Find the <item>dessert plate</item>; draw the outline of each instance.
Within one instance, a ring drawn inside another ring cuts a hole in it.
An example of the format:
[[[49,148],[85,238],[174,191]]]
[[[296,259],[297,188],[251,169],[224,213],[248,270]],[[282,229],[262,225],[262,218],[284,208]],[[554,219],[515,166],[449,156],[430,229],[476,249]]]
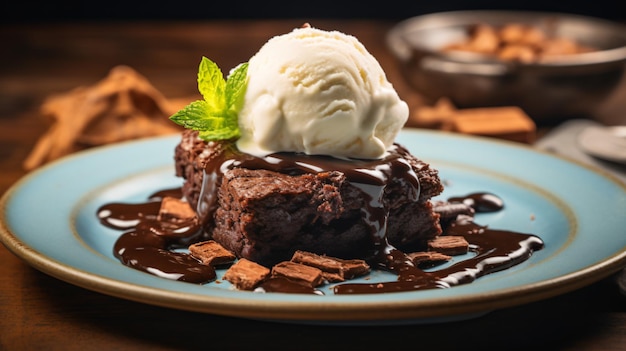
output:
[[[9,250],[38,270],[83,288],[138,302],[178,309],[254,319],[304,323],[335,324],[383,324],[444,322],[476,317],[494,310],[544,299],[585,286],[617,272],[626,265],[626,186],[610,175],[598,170],[514,143],[440,132],[405,129],[396,139],[413,153],[438,169],[446,187],[441,199],[481,191],[493,192],[505,201],[505,209],[496,213],[477,214],[475,222],[494,228],[536,234],[544,240],[545,247],[517,266],[482,277],[471,283],[450,288],[381,294],[334,295],[327,289],[324,296],[303,294],[259,293],[233,290],[229,283],[219,279],[203,286],[160,278],[122,265],[112,254],[113,244],[121,232],[105,228],[98,220],[95,213],[98,207],[108,202],[143,202],[152,192],[180,186],[182,180],[174,175],[173,152],[179,136],[152,138],[87,150],[57,161],[27,175],[6,192],[0,201],[0,239]],[[395,276],[375,270],[367,282],[395,280]]]

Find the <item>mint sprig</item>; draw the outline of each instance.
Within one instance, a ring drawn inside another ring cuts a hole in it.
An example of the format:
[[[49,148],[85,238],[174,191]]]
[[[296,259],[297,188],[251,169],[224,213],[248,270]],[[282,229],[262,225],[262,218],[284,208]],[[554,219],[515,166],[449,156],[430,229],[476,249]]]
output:
[[[186,128],[199,131],[199,137],[207,141],[237,139],[240,135],[238,124],[238,113],[241,107],[247,84],[246,80],[248,63],[243,63],[234,68],[225,80],[221,70],[216,63],[203,56],[198,71],[198,89],[204,99],[194,101],[170,117],[172,121]]]

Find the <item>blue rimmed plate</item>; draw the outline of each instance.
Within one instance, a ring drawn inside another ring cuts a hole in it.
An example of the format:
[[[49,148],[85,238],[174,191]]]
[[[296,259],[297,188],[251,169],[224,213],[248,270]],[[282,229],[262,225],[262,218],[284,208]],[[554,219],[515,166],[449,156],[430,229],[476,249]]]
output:
[[[0,239],[8,249],[37,269],[57,278],[94,291],[144,303],[185,310],[248,318],[307,323],[350,324],[428,323],[455,320],[478,316],[493,310],[544,299],[585,286],[608,276],[626,266],[626,186],[613,177],[598,170],[518,144],[441,132],[405,129],[396,140],[438,170],[446,188],[441,198],[488,190],[503,198],[506,208],[501,212],[476,215],[476,222],[495,228],[536,234],[544,240],[545,247],[518,266],[480,278],[472,283],[451,288],[409,292],[340,296],[327,292],[325,296],[280,293],[264,294],[233,290],[229,283],[221,280],[204,285],[198,285],[168,280],[123,266],[112,254],[113,244],[121,232],[102,227],[95,214],[98,207],[109,202],[140,202],[155,191],[180,186],[182,180],[174,176],[173,151],[179,136],[147,139],[87,150],[57,161],[29,174],[13,186],[0,200]],[[367,282],[395,279],[387,272],[374,272]]]

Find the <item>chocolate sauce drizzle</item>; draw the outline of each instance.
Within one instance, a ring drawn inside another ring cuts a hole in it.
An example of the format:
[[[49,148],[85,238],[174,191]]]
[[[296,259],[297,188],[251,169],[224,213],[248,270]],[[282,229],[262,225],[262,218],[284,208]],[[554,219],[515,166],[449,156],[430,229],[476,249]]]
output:
[[[197,219],[183,221],[172,219],[167,220],[158,218],[158,214],[163,196],[182,197],[180,188],[161,190],[151,195],[146,203],[109,203],[102,206],[97,210],[97,215],[101,223],[108,227],[120,230],[129,230],[121,235],[117,240],[113,249],[113,255],[125,265],[152,274],[169,279],[201,284],[216,280],[216,270],[211,266],[203,264],[190,255],[182,252],[171,251],[178,248],[185,248],[194,242],[202,240],[203,232],[200,224]]]
[[[357,294],[408,291],[437,288],[445,288],[474,281],[478,277],[511,267],[524,261],[535,251],[544,247],[541,239],[534,235],[491,229],[474,223],[472,216],[459,215],[453,221],[442,223],[445,235],[459,235],[466,238],[475,256],[434,272],[427,272],[415,266],[407,255],[387,242],[386,229],[388,212],[382,199],[386,185],[392,180],[405,182],[410,190],[409,198],[413,201],[418,201],[420,190],[418,177],[405,158],[409,153],[407,149],[395,144],[382,160],[346,160],[323,156],[312,156],[290,153],[275,153],[262,158],[239,152],[233,144],[220,144],[221,148],[207,164],[197,211],[198,217],[188,221],[158,219],[158,215],[161,199],[165,196],[183,198],[179,188],[161,190],[151,195],[146,203],[108,203],[98,209],[97,215],[103,225],[120,230],[126,230],[115,243],[113,250],[114,256],[127,266],[165,278],[194,283],[203,284],[216,279],[216,273],[213,267],[201,263],[190,255],[174,250],[208,238],[204,229],[216,208],[217,189],[224,173],[231,168],[265,169],[292,175],[330,171],[342,171],[350,183],[362,191],[370,204],[363,209],[364,217],[370,227],[373,240],[372,256],[367,260],[374,263],[373,267],[395,273],[398,280],[382,283],[342,283],[333,287],[334,294]],[[488,212],[501,210],[505,204],[496,195],[488,193],[475,193],[460,197],[449,198],[450,205],[462,204],[476,212]],[[274,279],[266,282],[262,288],[267,292],[320,293],[314,289],[302,289],[293,286],[292,282]]]
[[[522,262],[529,258],[533,252],[542,249],[544,245],[542,240],[535,235],[492,229],[475,223],[472,216],[460,215],[444,227],[442,235],[462,236],[468,241],[471,251],[475,253],[474,257],[463,260],[448,267],[431,272],[427,272],[416,267],[400,250],[390,247],[386,250],[389,257],[386,262],[393,262],[388,266],[381,265],[380,268],[390,270],[398,275],[397,281],[378,283],[347,283],[338,285],[333,288],[334,294],[363,294],[408,291],[437,288],[446,288],[462,284],[470,283],[481,276],[509,268]],[[501,210],[504,206],[503,200],[491,193],[478,192],[462,197],[455,197],[447,200],[451,205],[462,203],[473,208],[475,212],[492,212]]]

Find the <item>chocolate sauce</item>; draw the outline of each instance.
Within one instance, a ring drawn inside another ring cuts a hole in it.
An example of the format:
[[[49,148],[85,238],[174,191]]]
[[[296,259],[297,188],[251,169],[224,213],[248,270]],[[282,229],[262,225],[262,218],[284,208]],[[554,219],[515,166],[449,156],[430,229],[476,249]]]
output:
[[[167,240],[157,234],[147,231],[131,231],[121,235],[116,242],[114,246],[114,255],[124,264],[130,267],[150,273],[157,276],[169,279],[201,284],[210,282],[216,279],[216,272],[213,266],[202,264],[197,260],[188,254],[168,250],[166,244]]]
[[[413,201],[418,201],[420,189],[418,177],[406,159],[410,152],[396,144],[382,160],[346,160],[323,156],[312,156],[290,153],[277,153],[264,157],[257,157],[239,152],[233,144],[220,144],[220,149],[206,165],[200,199],[197,210],[198,216],[192,220],[160,220],[158,216],[161,200],[165,196],[182,198],[180,188],[162,190],[152,194],[146,202],[134,204],[128,203],[108,203],[98,209],[97,215],[103,225],[116,229],[129,231],[121,235],[114,247],[114,254],[124,265],[165,278],[201,284],[217,279],[214,267],[201,263],[190,255],[172,250],[176,248],[183,248],[195,242],[208,239],[203,229],[211,219],[216,207],[217,189],[225,171],[237,167],[269,170],[291,175],[337,171],[343,172],[350,183],[360,189],[368,204],[363,210],[364,218],[371,228],[372,242],[372,253],[368,260],[373,267],[395,273],[398,280],[380,283],[342,283],[333,287],[334,294],[354,294],[408,291],[437,288],[445,288],[474,281],[478,277],[511,267],[524,261],[535,251],[543,248],[543,242],[535,235],[492,229],[474,223],[472,216],[461,215],[452,222],[446,223],[443,235],[457,235],[465,237],[475,255],[441,270],[427,272],[415,266],[406,254],[390,245],[386,237],[388,211],[383,200],[384,189],[392,181],[399,181],[409,185],[409,198]],[[505,206],[500,198],[493,194],[482,192],[448,199],[448,203],[463,204],[477,212],[491,212],[500,210]],[[320,294],[319,290],[301,286],[289,280],[272,278],[262,283],[258,290],[265,292],[308,293]]]
[[[446,268],[431,272],[427,272],[415,267],[406,254],[390,246],[386,249],[387,257],[383,262],[392,262],[381,266],[382,269],[389,269],[398,275],[397,281],[370,284],[354,283],[347,283],[338,285],[333,288],[334,294],[365,294],[391,292],[410,291],[437,288],[446,288],[462,284],[470,283],[481,276],[509,268],[522,262],[529,258],[533,252],[543,248],[543,241],[535,235],[492,229],[475,223],[472,216],[462,215],[443,227],[443,235],[463,236],[468,242],[471,251],[475,253],[474,257],[461,261]],[[471,208],[477,213],[498,211],[504,209],[504,202],[497,195],[485,192],[478,192],[463,196],[448,198],[450,204],[461,203]]]
[[[114,256],[127,266],[165,278],[200,284],[209,282],[216,279],[215,268],[202,263],[186,253],[171,251],[177,248],[185,248],[191,244],[202,239],[203,232],[197,218],[186,220],[159,220],[158,215],[163,196],[182,197],[180,188],[163,190],[155,193],[149,197],[150,201],[139,203],[110,203],[102,206],[97,210],[97,215],[103,225],[116,229],[130,230],[119,237],[114,246],[113,251]]]
[[[335,294],[364,294],[418,290],[436,288],[444,288],[469,283],[482,276],[514,266],[526,260],[535,251],[543,248],[543,242],[537,236],[500,230],[494,230],[477,224],[470,220],[464,222],[462,219],[453,223],[445,229],[442,235],[448,235],[463,236],[470,245],[470,250],[477,255],[447,267],[433,272],[428,272],[418,269],[410,262],[402,258],[405,254],[396,249],[390,248],[391,254],[397,256],[393,261],[399,264],[393,271],[399,275],[397,281],[367,284],[355,283],[347,283],[338,285],[333,288]]]
[[[322,291],[291,280],[283,277],[271,277],[263,281],[255,290],[256,292],[269,293],[274,292],[289,293],[308,294],[325,295]]]
[[[128,229],[133,228],[143,221],[151,220],[155,221],[161,204],[160,201],[152,201],[150,202],[134,204],[120,203],[110,203],[105,205],[98,209],[97,215],[101,223],[106,226],[116,229]]]
[[[504,208],[504,202],[497,196],[493,194],[486,192],[479,192],[460,197],[453,197],[448,199],[448,202],[453,203],[462,203],[468,206],[473,208],[477,212],[493,212],[498,211]]]

